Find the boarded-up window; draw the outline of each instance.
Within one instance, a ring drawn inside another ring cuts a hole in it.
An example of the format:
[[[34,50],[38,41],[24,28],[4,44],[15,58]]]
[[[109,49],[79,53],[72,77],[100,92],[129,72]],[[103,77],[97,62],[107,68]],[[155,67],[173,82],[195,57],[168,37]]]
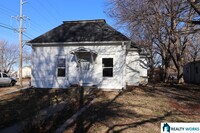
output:
[[[66,59],[64,58],[58,58],[57,67],[57,76],[60,77],[65,77],[66,75]]]
[[[102,59],[103,73],[103,77],[113,77],[113,58],[104,58]]]

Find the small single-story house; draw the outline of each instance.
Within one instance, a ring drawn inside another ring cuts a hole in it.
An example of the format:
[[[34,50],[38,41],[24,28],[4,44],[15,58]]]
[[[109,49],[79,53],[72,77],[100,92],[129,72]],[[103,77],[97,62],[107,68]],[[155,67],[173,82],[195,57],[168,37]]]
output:
[[[188,83],[191,83],[200,84],[200,60],[198,61],[191,62],[185,65],[184,68],[183,77],[184,75],[184,81]]]
[[[138,85],[141,83],[148,82],[147,77],[147,63],[146,56],[142,55],[140,57],[139,51],[135,44],[131,42],[131,40],[121,33],[117,31],[109,25],[108,25],[105,20],[92,20],[70,21],[66,21],[62,24],[57,27],[34,39],[28,42],[32,48],[33,55],[32,58],[32,76],[31,80],[33,86],[39,88],[66,88],[71,85],[94,86],[104,89],[121,89],[126,87],[126,85]]]

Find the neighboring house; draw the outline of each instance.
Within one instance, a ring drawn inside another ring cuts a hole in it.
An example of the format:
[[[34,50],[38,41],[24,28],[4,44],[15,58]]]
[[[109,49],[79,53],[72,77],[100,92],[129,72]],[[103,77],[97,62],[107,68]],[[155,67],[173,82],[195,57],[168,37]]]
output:
[[[39,88],[65,88],[71,85],[96,86],[99,88],[108,89],[121,89],[126,87],[126,85],[138,85],[143,81],[147,82],[147,69],[145,65],[147,62],[144,56],[139,56],[139,51],[135,45],[131,45],[131,40],[125,36],[108,25],[105,20],[85,20],[83,21],[66,21],[62,24],[57,27],[38,37],[30,41],[29,43],[32,47],[33,52],[32,63],[32,86]]]
[[[31,76],[31,67],[29,66],[24,66],[22,69],[22,78],[30,78]],[[17,72],[18,74],[18,79],[19,77],[19,71]]]
[[[200,60],[198,61],[191,62],[185,65],[184,68],[183,77],[184,75],[184,81],[188,83],[191,83],[200,84]]]

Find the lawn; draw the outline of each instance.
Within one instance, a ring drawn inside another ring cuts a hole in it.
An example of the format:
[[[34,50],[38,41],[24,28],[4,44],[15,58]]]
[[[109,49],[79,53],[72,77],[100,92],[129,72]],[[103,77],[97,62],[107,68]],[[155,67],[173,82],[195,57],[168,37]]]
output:
[[[11,125],[15,123],[19,122],[36,115],[39,111],[48,107],[56,104],[62,101],[68,101],[67,106],[74,105],[76,104],[76,97],[70,97],[72,96],[71,92],[67,90],[57,89],[49,89],[51,90],[45,89],[35,89],[31,88],[31,89],[24,90],[10,94],[6,95],[0,97],[0,129],[2,129]],[[76,106],[72,106],[75,108],[71,108],[71,110],[75,109]],[[73,113],[75,112],[70,112]]]
[[[27,127],[23,132],[40,132],[42,133],[53,132],[75,113],[82,107],[93,99],[95,99],[94,104],[90,107],[71,125],[66,129],[65,133],[70,133],[74,132],[79,133],[104,133],[115,132],[136,133],[140,132],[147,133],[160,133],[160,122],[199,122],[200,116],[200,87],[196,85],[174,85],[158,84],[156,85],[150,85],[143,87],[129,87],[124,91],[92,91],[88,89],[71,89],[67,90],[57,89],[44,90],[38,89],[33,89],[25,90],[2,97],[0,97],[0,123],[1,129],[20,121],[36,115],[41,110],[49,106],[56,105],[62,101],[67,101],[65,108],[49,117],[44,121],[39,121],[39,122]]]
[[[85,133],[83,132],[94,133],[106,133],[113,132],[120,133],[118,132],[129,133],[140,133],[138,132],[147,133],[160,133],[160,122],[199,122],[200,116],[200,87],[193,85],[176,85],[172,86],[168,85],[155,85],[157,86],[139,87],[130,87],[123,92],[103,92],[99,98],[97,98],[96,103],[92,106],[72,125],[64,133],[76,132]]]

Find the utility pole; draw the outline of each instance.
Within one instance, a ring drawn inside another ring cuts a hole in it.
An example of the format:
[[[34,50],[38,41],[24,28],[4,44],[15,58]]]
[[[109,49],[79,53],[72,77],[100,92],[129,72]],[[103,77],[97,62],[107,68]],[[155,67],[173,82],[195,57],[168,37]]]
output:
[[[22,63],[23,49],[22,50],[23,46],[23,31],[24,33],[23,22],[24,20],[28,18],[25,16],[23,16],[23,4],[27,3],[22,0],[20,0],[20,15],[13,18],[16,18],[17,21],[19,21],[19,29],[17,30],[19,33],[19,51],[20,49],[19,53],[20,51],[19,56],[19,76],[20,86],[23,86],[22,81],[22,65],[23,67]]]
[[[20,54],[19,69],[19,74],[20,86],[22,86],[22,35],[23,29],[22,28],[23,14],[23,8],[22,10],[23,6],[23,0],[20,0],[20,9],[19,24],[19,40]]]
[[[1,51],[1,63],[0,61],[1,65],[1,72],[3,72],[3,68],[4,58],[4,52],[3,48],[4,46],[2,44]]]
[[[23,18],[24,20],[23,13],[23,3],[24,5],[23,0],[20,0],[20,9],[19,24],[19,40],[20,54],[19,69],[19,74],[20,86],[23,86],[22,81],[22,44],[23,38],[22,40],[23,28]]]

